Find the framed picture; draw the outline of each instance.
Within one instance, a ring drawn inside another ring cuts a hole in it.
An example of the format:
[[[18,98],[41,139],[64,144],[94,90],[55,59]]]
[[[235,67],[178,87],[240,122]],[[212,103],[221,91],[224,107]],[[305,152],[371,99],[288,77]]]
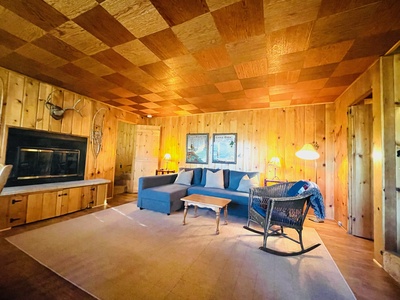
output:
[[[203,164],[208,164],[208,153],[209,135],[207,134],[187,134],[186,149],[186,163]]]
[[[237,133],[231,133],[229,134],[213,134],[213,140],[212,163],[219,163],[236,164],[237,160]]]

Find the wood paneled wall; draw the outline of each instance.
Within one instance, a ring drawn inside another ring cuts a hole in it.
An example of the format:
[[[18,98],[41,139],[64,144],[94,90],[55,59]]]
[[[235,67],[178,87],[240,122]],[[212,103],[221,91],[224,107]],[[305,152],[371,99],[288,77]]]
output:
[[[272,178],[274,174],[274,169],[268,166],[268,161],[274,156],[280,156],[282,167],[276,171],[279,178],[293,181],[304,179],[316,181],[321,189],[325,202],[327,218],[333,219],[334,213],[333,203],[334,199],[334,192],[332,183],[334,178],[334,105],[316,105],[269,109],[214,113],[198,115],[166,118],[157,118],[148,120],[149,124],[161,126],[161,149],[159,158],[160,164],[165,153],[170,153],[172,157],[168,168],[177,170],[181,167],[196,167],[227,168],[233,170],[260,171],[260,185],[264,178]],[[212,163],[212,133],[237,133],[237,164],[218,164]],[[207,165],[186,163],[186,137],[187,133],[209,133],[209,161]],[[316,141],[319,145],[318,153],[322,156],[316,161],[305,161],[298,158],[294,155],[305,143],[309,143]]]
[[[106,109],[103,132],[102,148],[96,160],[91,148],[89,138],[85,174],[85,179],[105,178],[114,181],[118,120],[123,120],[135,124],[142,124],[146,122],[138,115],[117,109],[107,105],[71,92],[27,77],[0,67],[0,97],[3,93],[3,101],[0,132],[1,136],[0,162],[4,164],[7,138],[7,128],[11,126],[74,135],[90,138],[92,120],[95,113],[102,108]],[[52,103],[63,108],[72,107],[77,100],[82,99],[76,108],[81,108],[82,116],[71,110],[65,112],[63,119],[56,120],[50,116],[49,111],[45,106],[45,102],[50,92],[53,92]],[[113,183],[108,186],[108,198],[113,195]]]
[[[336,167],[335,188],[335,219],[347,225],[348,215],[348,184],[347,115],[347,108],[372,92],[373,115],[371,121],[373,130],[372,154],[373,168],[372,175],[373,180],[374,238],[374,259],[383,265],[383,259],[382,255],[384,251],[399,251],[399,215],[396,194],[396,150],[395,138],[396,134],[395,125],[395,105],[400,102],[400,54],[384,57],[371,66],[369,70],[360,76],[335,102],[335,155]]]

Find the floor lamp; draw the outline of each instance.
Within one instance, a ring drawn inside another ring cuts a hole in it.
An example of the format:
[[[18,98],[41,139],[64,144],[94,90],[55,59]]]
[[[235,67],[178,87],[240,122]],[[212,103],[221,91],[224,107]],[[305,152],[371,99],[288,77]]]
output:
[[[306,144],[298,151],[294,154],[299,158],[305,160],[314,160],[315,162],[315,174],[316,178],[315,179],[315,183],[317,183],[317,161],[316,161],[320,156],[318,152],[317,151],[319,147],[318,143],[316,142],[311,142],[313,143],[308,143]],[[320,223],[324,222],[325,221],[319,219],[316,217],[312,218],[309,218],[309,220]]]

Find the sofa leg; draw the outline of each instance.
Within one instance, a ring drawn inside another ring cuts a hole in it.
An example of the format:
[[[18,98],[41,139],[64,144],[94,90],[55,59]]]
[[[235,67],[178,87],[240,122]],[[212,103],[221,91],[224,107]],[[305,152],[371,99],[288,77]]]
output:
[[[171,213],[167,213],[168,217],[170,214]]]
[[[142,206],[141,208],[140,206],[140,210],[143,210]]]

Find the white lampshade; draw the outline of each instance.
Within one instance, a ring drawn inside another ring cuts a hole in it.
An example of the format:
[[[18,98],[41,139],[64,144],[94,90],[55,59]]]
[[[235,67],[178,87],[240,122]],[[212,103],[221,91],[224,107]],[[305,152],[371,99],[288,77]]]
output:
[[[317,152],[315,148],[312,144],[308,143],[309,144],[306,144],[298,151],[294,154],[298,157],[305,160],[315,160],[319,158],[320,156],[318,152]]]
[[[281,168],[281,163],[279,157],[272,157],[270,161],[269,160],[268,165],[272,166],[276,168]]]

